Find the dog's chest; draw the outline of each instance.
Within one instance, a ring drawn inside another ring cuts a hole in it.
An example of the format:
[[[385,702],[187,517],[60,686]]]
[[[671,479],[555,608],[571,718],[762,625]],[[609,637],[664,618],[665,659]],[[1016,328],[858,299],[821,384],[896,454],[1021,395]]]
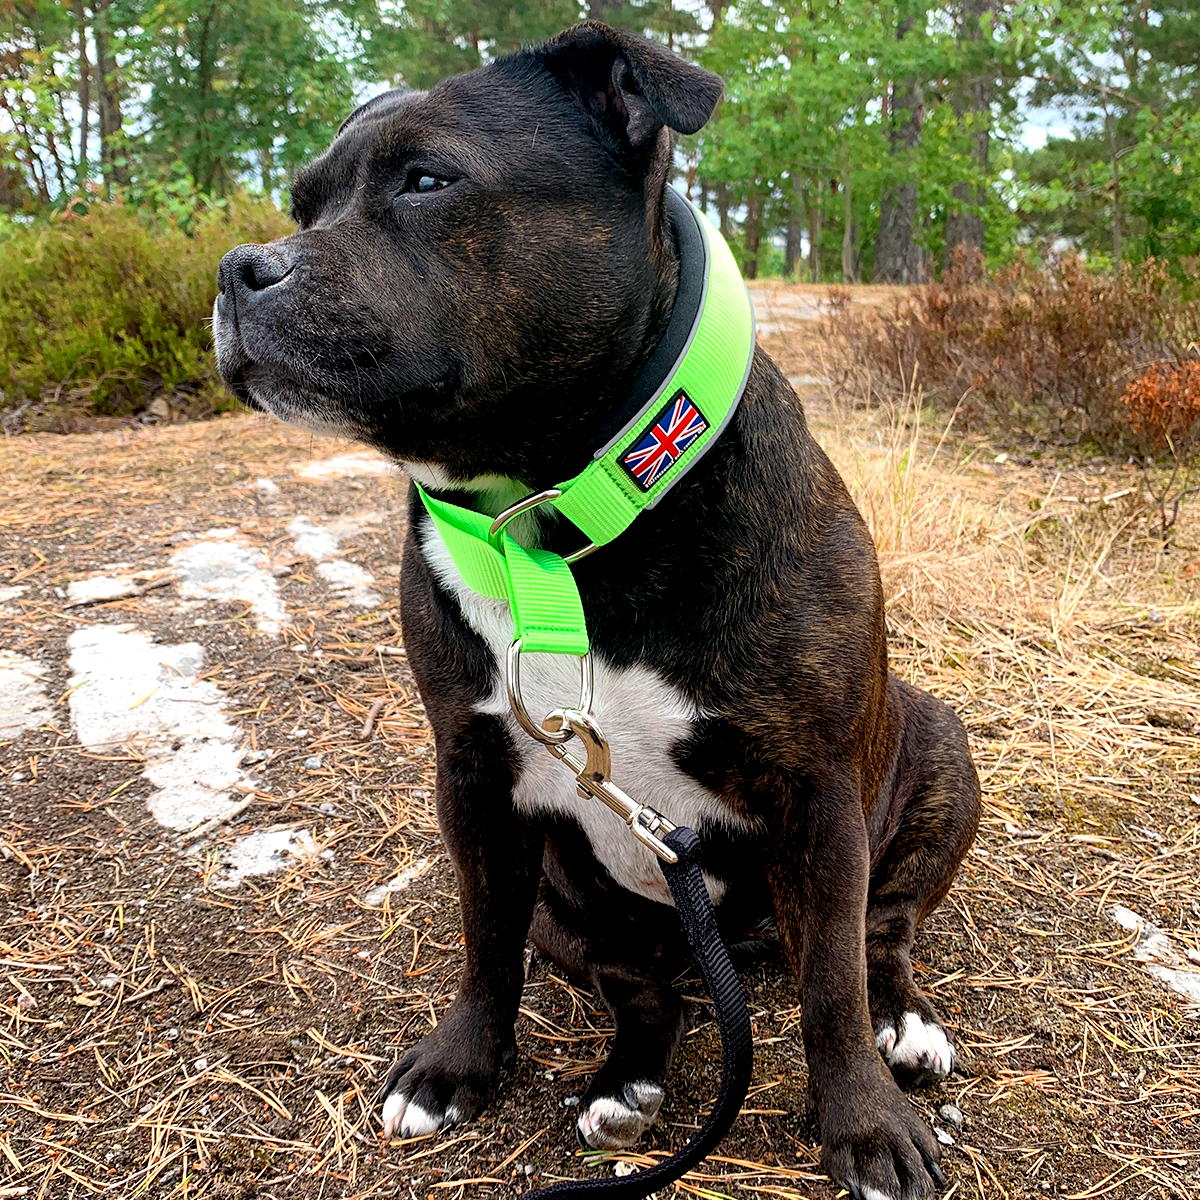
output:
[[[424,519],[419,538],[423,553],[440,582],[456,597],[466,620],[488,643],[497,666],[491,695],[476,709],[506,719],[521,760],[513,798],[517,810],[530,817],[542,814],[570,817],[584,830],[594,855],[619,885],[643,897],[670,904],[671,898],[654,853],[635,839],[620,818],[597,800],[577,796],[572,773],[518,727],[510,712],[501,669],[514,632],[507,602],[481,596],[467,588],[431,521]],[[747,822],[675,764],[671,751],[685,739],[698,715],[686,697],[646,666],[613,668],[594,654],[593,713],[611,748],[613,781],[635,799],[653,807],[676,824],[694,828],[716,824],[735,834],[751,832]],[[575,658],[559,655],[526,654],[521,659],[521,689],[526,706],[535,721],[556,708],[576,703],[580,678]],[[720,900],[725,885],[706,876],[707,887],[714,901]]]

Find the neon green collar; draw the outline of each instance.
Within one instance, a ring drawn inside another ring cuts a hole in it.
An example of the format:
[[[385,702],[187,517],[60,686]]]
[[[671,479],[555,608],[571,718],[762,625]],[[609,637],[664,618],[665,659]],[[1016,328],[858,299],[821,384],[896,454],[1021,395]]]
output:
[[[434,498],[417,484],[423,503],[467,586],[479,594],[510,601],[515,633],[524,651],[586,655],[589,645],[581,601],[569,564],[618,537],[642,511],[652,508],[706,452],[730,421],[744,390],[754,351],[754,321],[749,297],[732,254],[718,230],[696,208],[672,192],[672,212],[676,225],[691,218],[699,229],[699,240],[679,236],[681,249],[690,243],[703,247],[703,264],[681,260],[680,272],[704,269],[700,306],[682,351],[646,404],[576,477],[523,500],[495,518]],[[570,520],[590,542],[565,558],[545,550],[526,550],[503,528],[514,516],[544,503]]]

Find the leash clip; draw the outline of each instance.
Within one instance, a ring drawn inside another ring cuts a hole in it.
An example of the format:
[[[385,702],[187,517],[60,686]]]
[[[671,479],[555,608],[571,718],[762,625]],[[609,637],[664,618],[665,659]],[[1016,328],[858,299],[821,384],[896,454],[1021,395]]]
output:
[[[607,777],[611,768],[611,757],[608,743],[590,712],[560,708],[550,713],[543,723],[544,729],[556,736],[565,730],[583,743],[586,753],[584,763],[570,753],[562,741],[547,745],[552,754],[570,768],[576,775],[577,794],[582,798],[598,799],[623,819],[634,836],[666,863],[676,863],[679,855],[661,839],[677,827],[650,806],[634,800]]]
[[[521,640],[516,638],[508,649],[506,683],[510,707],[519,725],[575,773],[578,796],[599,800],[622,818],[634,836],[664,862],[676,863],[679,857],[662,839],[677,827],[650,806],[637,802],[610,780],[611,756],[608,742],[590,711],[593,691],[593,668],[590,654],[580,658],[580,695],[577,707],[555,709],[538,726],[531,718],[522,698],[520,680]],[[584,747],[583,761],[568,751],[565,744],[577,737]]]

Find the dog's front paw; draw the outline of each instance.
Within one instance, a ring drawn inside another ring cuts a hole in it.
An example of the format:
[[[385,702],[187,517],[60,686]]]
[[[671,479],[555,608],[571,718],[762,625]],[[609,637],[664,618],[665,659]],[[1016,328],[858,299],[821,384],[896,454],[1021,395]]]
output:
[[[454,1006],[443,1021],[393,1066],[382,1089],[384,1139],[417,1137],[473,1120],[491,1099],[501,1066],[516,1054],[510,1031],[507,1041],[498,1038],[487,1021],[468,1005]]]
[[[903,1082],[945,1079],[954,1069],[956,1061],[955,1050],[932,1008],[926,1005],[927,1012],[908,1011],[877,1020],[875,1032],[876,1045],[890,1068]]]
[[[934,1194],[935,1186],[946,1182],[939,1165],[940,1149],[928,1126],[908,1102],[892,1080],[882,1073],[876,1086],[857,1093],[849,1111],[831,1111],[823,1122],[821,1164],[827,1174],[846,1188],[854,1200],[924,1200]]]
[[[577,1139],[584,1148],[610,1150],[632,1146],[655,1121],[664,1098],[664,1089],[660,1084],[651,1080],[640,1080],[625,1084],[620,1093],[615,1095],[597,1095],[584,1100],[576,1126]]]

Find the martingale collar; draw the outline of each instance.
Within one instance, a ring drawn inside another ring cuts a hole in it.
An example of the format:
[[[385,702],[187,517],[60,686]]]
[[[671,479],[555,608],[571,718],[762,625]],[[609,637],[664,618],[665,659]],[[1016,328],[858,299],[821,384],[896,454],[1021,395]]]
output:
[[[580,598],[569,564],[617,538],[643,511],[653,508],[705,453],[730,421],[744,391],[754,351],[754,321],[749,297],[732,254],[718,230],[674,189],[667,189],[668,207],[680,252],[680,285],[666,333],[630,392],[615,431],[602,433],[603,443],[583,470],[555,487],[526,498],[495,519],[437,498],[417,484],[423,503],[468,587],[480,594],[510,601],[516,637],[525,651],[586,655],[589,646]],[[520,546],[503,528],[515,515],[543,504],[556,509],[589,539],[580,551],[565,557]]]

